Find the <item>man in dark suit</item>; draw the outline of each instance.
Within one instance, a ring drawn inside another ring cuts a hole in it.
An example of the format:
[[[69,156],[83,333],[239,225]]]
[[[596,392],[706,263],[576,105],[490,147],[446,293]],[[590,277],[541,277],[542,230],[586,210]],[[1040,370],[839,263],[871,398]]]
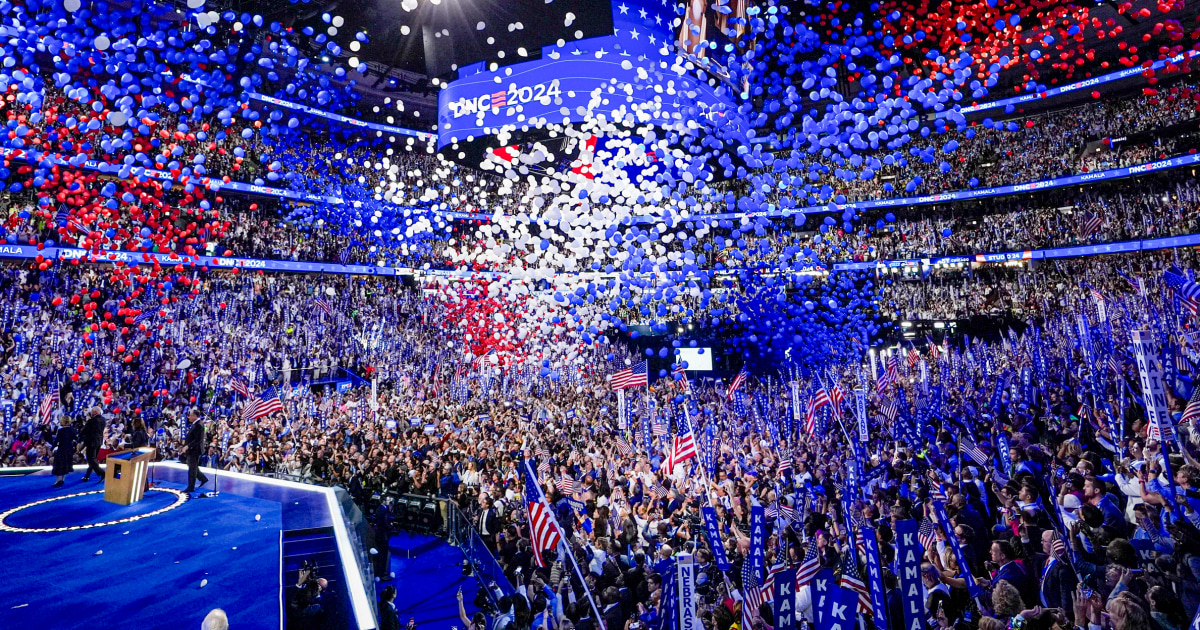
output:
[[[492,506],[490,498],[486,497],[481,500],[481,510],[476,523],[479,534],[489,548],[495,551],[495,536],[500,531],[501,527],[497,512]]]
[[[1031,591],[1025,570],[1016,561],[1016,553],[1011,543],[1005,540],[993,541],[990,550],[991,560],[997,567],[992,579],[993,584],[1001,580],[1008,581],[1021,595],[1023,600],[1032,601]]]
[[[102,482],[105,472],[100,468],[98,460],[98,452],[102,445],[105,431],[105,421],[99,407],[92,407],[89,411],[89,416],[80,437],[85,449],[85,455],[88,466],[88,470],[82,480],[89,481],[93,470],[98,476]]]
[[[188,469],[188,484],[185,492],[194,492],[197,478],[200,479],[200,486],[206,485],[208,479],[199,469],[200,458],[204,454],[206,439],[206,433],[198,410],[194,408],[188,412],[190,426],[185,441],[184,455]]]
[[[1037,604],[1047,608],[1061,608],[1069,617],[1073,616],[1072,597],[1078,585],[1078,577],[1069,563],[1062,560],[1061,556],[1066,552],[1065,547],[1054,530],[1045,530],[1041,537],[1043,554],[1038,555],[1039,561],[1037,565],[1041,571]]]

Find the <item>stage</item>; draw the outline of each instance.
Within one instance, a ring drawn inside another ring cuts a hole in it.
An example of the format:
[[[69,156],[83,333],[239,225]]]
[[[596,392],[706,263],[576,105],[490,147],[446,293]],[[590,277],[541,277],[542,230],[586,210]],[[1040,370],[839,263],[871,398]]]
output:
[[[5,470],[0,478],[0,548],[5,551],[6,577],[0,585],[0,628],[91,629],[102,619],[129,619],[139,628],[197,628],[209,610],[220,607],[228,614],[231,628],[277,630],[284,626],[284,579],[294,583],[300,556],[286,538],[302,539],[304,546],[324,537],[327,551],[322,575],[338,587],[337,597],[330,596],[330,606],[344,612],[344,627],[366,630],[376,625],[359,573],[358,564],[332,489],[248,475],[205,470],[211,481],[201,491],[213,490],[213,478],[218,478],[220,496],[192,498],[182,492],[186,485],[186,470],[180,464],[162,463],[152,466],[151,479],[158,482],[142,500],[127,507],[104,501],[104,483],[81,481],[83,468],[79,466],[60,489],[51,487],[55,479],[47,469]]]

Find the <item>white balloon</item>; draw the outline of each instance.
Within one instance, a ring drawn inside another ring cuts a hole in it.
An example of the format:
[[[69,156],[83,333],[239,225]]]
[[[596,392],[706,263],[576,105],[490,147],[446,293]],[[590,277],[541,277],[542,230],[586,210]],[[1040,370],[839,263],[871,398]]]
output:
[[[195,9],[202,7],[205,4],[206,0],[187,0],[187,4],[188,8]]]
[[[64,0],[64,8],[69,12],[75,12],[81,8],[81,0]]]
[[[110,46],[111,42],[105,35],[101,34],[94,41],[94,47],[98,50],[102,51],[107,50]]]

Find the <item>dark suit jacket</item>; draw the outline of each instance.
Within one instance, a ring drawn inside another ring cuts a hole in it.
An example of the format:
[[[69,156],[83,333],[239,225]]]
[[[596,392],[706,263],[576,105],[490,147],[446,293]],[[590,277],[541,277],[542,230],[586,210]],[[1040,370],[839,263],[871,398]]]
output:
[[[612,629],[623,628],[625,619],[621,606],[619,602],[614,602],[601,611],[605,623],[605,627]]]
[[[486,524],[486,529],[489,536],[495,536],[502,528],[500,521],[494,508],[489,508],[486,513],[482,512],[475,518],[475,524],[482,536],[483,528],[480,526],[481,522]]]
[[[105,420],[101,414],[96,416],[89,417],[80,436],[81,441],[87,448],[97,449],[102,445],[105,428]]]
[[[1070,617],[1073,613],[1072,595],[1075,591],[1078,584],[1078,579],[1070,564],[1062,560],[1056,561],[1047,573],[1045,569],[1045,560],[1044,556],[1039,564],[1039,589],[1037,601],[1032,603],[1040,606],[1044,597],[1046,607],[1063,609]]]
[[[396,611],[387,603],[381,602],[379,606],[380,618],[380,630],[401,630],[401,624]]]
[[[992,582],[1003,580],[1007,581],[1015,587],[1021,595],[1023,599],[1027,599],[1031,594],[1028,578],[1024,570],[1016,561],[1008,563],[1000,568],[995,575]]]
[[[187,448],[186,456],[189,458],[198,458],[203,454],[205,439],[205,429],[202,422],[194,422],[191,426],[185,439],[185,444]]]

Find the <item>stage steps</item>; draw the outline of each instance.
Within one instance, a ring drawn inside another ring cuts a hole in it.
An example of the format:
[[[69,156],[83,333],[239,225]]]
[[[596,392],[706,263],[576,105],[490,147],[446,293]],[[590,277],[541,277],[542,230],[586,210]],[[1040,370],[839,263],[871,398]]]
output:
[[[301,566],[307,561],[315,565],[319,576],[327,580],[328,586],[322,604],[326,615],[319,626],[333,630],[352,629],[354,625],[351,605],[345,577],[337,551],[337,546],[332,527],[283,531],[283,582],[285,589],[296,584]]]

